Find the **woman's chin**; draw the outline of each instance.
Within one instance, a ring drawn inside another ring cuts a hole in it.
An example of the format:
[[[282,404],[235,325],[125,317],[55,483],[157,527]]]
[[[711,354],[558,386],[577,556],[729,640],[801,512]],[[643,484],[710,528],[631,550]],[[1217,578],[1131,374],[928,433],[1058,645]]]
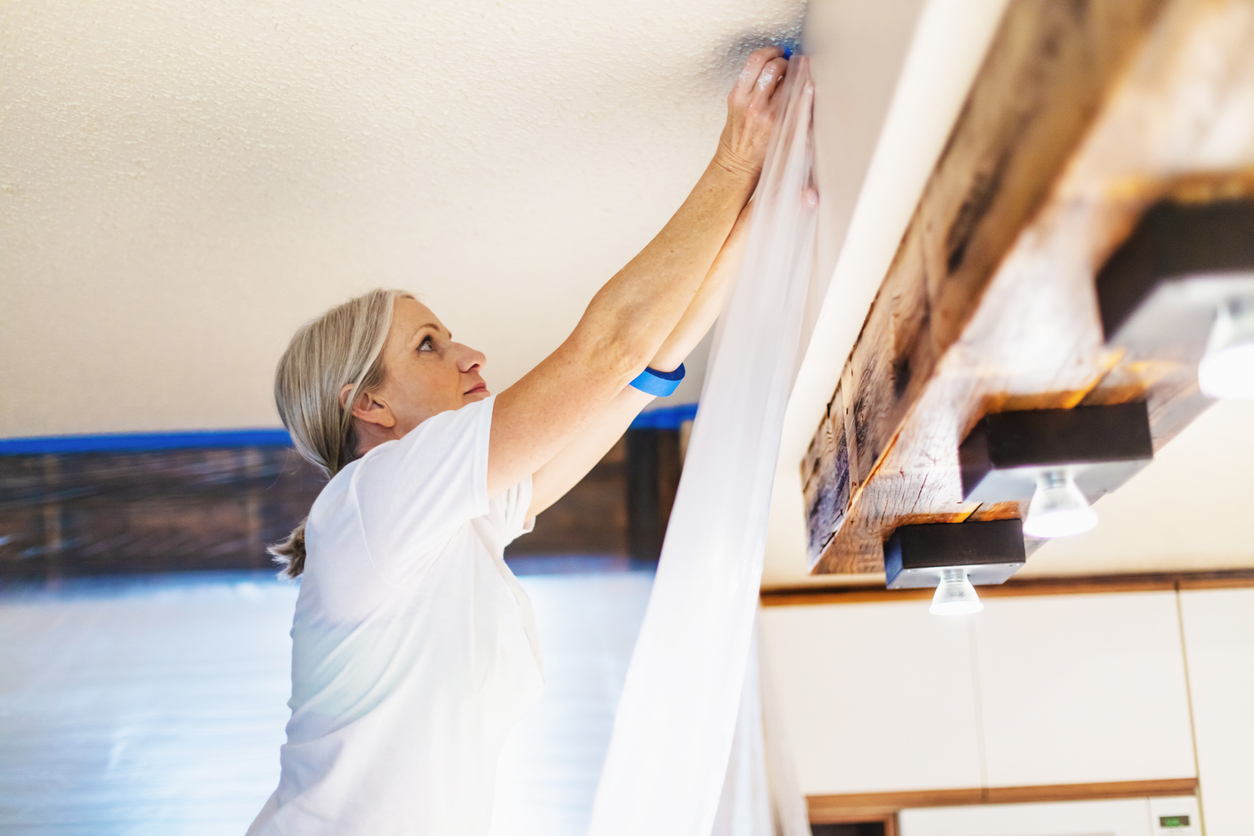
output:
[[[482,401],[490,396],[490,392],[485,388],[483,389],[476,389],[463,395],[463,402],[466,404]]]

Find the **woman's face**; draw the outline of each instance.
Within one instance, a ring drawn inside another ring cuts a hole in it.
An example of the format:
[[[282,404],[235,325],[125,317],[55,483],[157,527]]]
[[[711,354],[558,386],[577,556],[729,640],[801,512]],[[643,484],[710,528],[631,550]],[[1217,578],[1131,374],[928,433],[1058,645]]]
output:
[[[487,360],[483,354],[452,340],[451,335],[429,308],[414,299],[401,297],[395,300],[393,318],[383,350],[385,377],[383,385],[373,396],[390,410],[394,424],[395,437],[401,437],[431,416],[488,398],[490,394],[480,374]]]

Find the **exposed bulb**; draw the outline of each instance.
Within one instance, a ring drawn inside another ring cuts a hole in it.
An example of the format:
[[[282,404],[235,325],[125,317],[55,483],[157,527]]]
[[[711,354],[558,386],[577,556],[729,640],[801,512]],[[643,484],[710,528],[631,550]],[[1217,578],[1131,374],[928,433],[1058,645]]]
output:
[[[1200,390],[1208,397],[1226,399],[1254,399],[1254,299],[1231,299],[1221,305],[1210,336],[1207,349],[1199,365],[1198,375]]]
[[[937,615],[956,616],[970,614],[981,611],[983,607],[974,587],[968,580],[966,570],[962,568],[944,568],[942,572],[942,577],[928,612]]]
[[[1070,474],[1062,469],[1047,470],[1040,475],[1023,528],[1024,534],[1034,538],[1053,538],[1077,535],[1090,530],[1096,526],[1098,517]]]

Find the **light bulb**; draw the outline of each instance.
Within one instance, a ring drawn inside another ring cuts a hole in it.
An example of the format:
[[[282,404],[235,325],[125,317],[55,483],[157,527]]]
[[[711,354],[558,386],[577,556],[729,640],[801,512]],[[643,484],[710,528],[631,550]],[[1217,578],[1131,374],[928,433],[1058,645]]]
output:
[[[1254,399],[1254,299],[1230,299],[1221,305],[1204,355],[1199,365],[1198,375],[1200,390],[1209,397],[1227,399]]]
[[[1023,528],[1024,535],[1035,538],[1051,538],[1073,536],[1090,530],[1096,526],[1098,519],[1096,514],[1070,474],[1062,469],[1046,470],[1038,479],[1037,484]]]
[[[962,568],[944,568],[942,572],[942,579],[938,586],[929,610],[930,614],[952,616],[971,614],[981,611],[983,607],[973,586],[968,580],[966,570]]]

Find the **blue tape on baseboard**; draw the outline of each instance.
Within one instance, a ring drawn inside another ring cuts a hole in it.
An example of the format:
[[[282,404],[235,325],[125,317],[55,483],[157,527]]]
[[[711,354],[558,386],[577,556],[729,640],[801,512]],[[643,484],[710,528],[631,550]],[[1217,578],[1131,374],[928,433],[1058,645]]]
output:
[[[692,403],[648,411],[639,414],[631,424],[629,429],[677,429],[686,421],[694,420],[697,412],[698,404]]]
[[[97,452],[137,452],[182,449],[275,446],[291,446],[291,437],[284,429],[242,429],[238,430],[196,431],[157,433],[111,434],[12,438],[0,439],[0,456]]]

